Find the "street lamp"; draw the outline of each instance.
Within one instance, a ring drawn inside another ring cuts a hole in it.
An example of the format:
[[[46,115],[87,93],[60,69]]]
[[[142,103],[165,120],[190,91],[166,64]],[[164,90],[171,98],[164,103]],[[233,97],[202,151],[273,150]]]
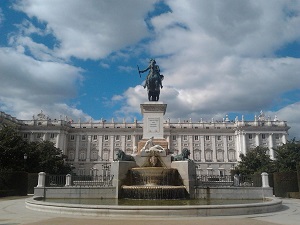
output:
[[[24,171],[26,171],[26,161],[28,157],[28,156],[25,152],[24,157]]]

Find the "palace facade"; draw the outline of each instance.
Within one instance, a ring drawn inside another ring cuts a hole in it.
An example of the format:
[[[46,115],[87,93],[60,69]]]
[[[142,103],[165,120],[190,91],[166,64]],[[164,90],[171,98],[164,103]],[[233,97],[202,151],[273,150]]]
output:
[[[209,175],[229,175],[231,170],[235,167],[240,159],[240,153],[246,154],[249,151],[257,146],[261,146],[269,148],[269,154],[272,160],[275,157],[273,149],[283,144],[287,141],[289,127],[286,121],[281,121],[276,118],[266,118],[261,111],[260,116],[255,116],[253,121],[246,121],[237,119],[230,121],[227,115],[222,121],[214,121],[206,122],[202,120],[195,122],[190,119],[176,122],[172,122],[168,119],[163,122],[163,135],[168,144],[168,151],[172,154],[180,154],[184,148],[191,151],[190,159],[195,161],[198,174]],[[73,165],[75,174],[85,175],[93,173],[94,165],[103,163],[103,166],[116,159],[116,152],[122,150],[127,154],[136,154],[136,150],[139,142],[143,139],[143,123],[134,120],[133,122],[118,122],[102,120],[95,122],[91,120],[87,122],[74,122],[70,121],[66,118],[54,119],[50,119],[42,112],[32,118],[32,120],[20,120],[0,111],[0,125],[7,124],[16,126],[25,140],[32,141],[47,140],[52,142],[68,156],[67,162]]]

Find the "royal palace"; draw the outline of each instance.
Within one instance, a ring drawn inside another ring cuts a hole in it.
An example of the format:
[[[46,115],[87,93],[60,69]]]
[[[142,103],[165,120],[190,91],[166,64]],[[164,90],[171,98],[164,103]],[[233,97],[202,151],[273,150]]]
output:
[[[166,148],[169,154],[178,155],[186,148],[190,151],[190,159],[194,160],[197,169],[197,173],[202,175],[229,175],[231,170],[235,167],[240,158],[241,153],[245,154],[252,149],[258,146],[268,147],[271,160],[275,157],[273,149],[281,145],[287,141],[289,127],[286,121],[281,121],[276,118],[265,117],[262,111],[259,116],[254,116],[253,121],[245,121],[243,117],[230,120],[227,115],[220,121],[212,120],[208,122],[201,119],[198,121],[193,121],[192,119],[184,120],[179,119],[175,122],[168,119],[162,121],[163,133],[163,137],[167,144]],[[144,138],[143,133],[143,123],[136,120],[130,122],[123,120],[122,122],[108,121],[102,119],[99,121],[70,121],[67,117],[58,119],[50,119],[42,111],[30,120],[20,120],[0,111],[0,128],[3,124],[16,126],[23,138],[29,141],[34,141],[45,140],[53,142],[67,157],[67,162],[73,165],[74,173],[81,175],[85,175],[93,173],[93,165],[101,163],[107,165],[111,162],[116,159],[116,154],[120,149],[129,155],[134,155],[139,151],[138,144]]]

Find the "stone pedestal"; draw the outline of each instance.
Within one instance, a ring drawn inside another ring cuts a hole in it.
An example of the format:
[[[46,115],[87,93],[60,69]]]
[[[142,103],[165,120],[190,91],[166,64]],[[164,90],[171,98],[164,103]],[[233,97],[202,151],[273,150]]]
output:
[[[195,185],[196,169],[194,161],[186,160],[188,161],[173,161],[171,164],[171,168],[173,168],[177,169],[182,179],[183,183],[185,186],[190,198],[193,199],[195,198]]]
[[[155,139],[164,139],[163,132],[163,124],[164,122],[163,117],[166,111],[167,105],[168,104],[164,104],[161,102],[147,102],[145,103],[140,105],[141,109],[141,113],[143,116],[143,139],[148,139],[152,137]]]
[[[121,190],[121,186],[126,178],[126,176],[128,172],[131,168],[136,167],[136,162],[132,161],[115,161],[111,163],[111,172],[114,176],[113,181],[113,186],[116,187],[115,198],[119,198],[120,196]]]

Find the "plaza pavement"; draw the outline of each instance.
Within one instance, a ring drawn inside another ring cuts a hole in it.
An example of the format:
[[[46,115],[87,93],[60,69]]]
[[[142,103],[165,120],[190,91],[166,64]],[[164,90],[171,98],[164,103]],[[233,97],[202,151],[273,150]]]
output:
[[[0,198],[0,225],[20,225],[18,224],[27,225],[273,225],[277,224],[284,225],[300,225],[300,199],[283,199],[283,209],[278,212],[269,213],[238,216],[226,216],[204,217],[188,217],[166,218],[160,218],[159,216],[154,218],[147,217],[143,218],[125,217],[98,217],[78,216],[49,213],[34,211],[30,210],[25,207],[25,197],[10,197],[8,198]]]

